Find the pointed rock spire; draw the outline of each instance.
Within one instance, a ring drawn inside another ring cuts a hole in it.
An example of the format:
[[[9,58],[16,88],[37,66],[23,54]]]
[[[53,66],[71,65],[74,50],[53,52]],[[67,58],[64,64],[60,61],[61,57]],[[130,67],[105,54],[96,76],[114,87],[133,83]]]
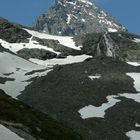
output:
[[[57,35],[69,35],[67,36],[75,35],[83,33],[89,33],[94,32],[96,33],[109,31],[110,32],[123,31],[127,30],[125,28],[109,15],[97,7],[92,3],[88,0],[55,0],[55,1],[54,5],[50,7],[47,11],[40,16],[33,25],[33,28],[36,30],[45,32],[50,34]]]

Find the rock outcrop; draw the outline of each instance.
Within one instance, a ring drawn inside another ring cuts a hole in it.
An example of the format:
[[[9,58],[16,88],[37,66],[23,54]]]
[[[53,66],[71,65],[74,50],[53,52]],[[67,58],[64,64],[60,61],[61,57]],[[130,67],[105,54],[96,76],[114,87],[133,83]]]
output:
[[[54,4],[34,22],[33,27],[33,29],[55,35],[71,36],[84,33],[89,33],[93,32],[96,33],[108,31],[111,32],[122,31],[126,31],[126,28],[125,28],[113,18],[109,15],[97,7],[92,3],[87,0],[56,0]]]

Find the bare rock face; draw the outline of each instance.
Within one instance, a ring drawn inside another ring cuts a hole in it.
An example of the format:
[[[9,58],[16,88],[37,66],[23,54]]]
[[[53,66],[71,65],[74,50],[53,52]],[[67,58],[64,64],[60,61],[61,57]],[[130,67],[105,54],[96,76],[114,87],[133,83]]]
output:
[[[21,28],[24,28],[24,26],[12,23],[7,20],[3,18],[0,18],[0,39],[2,39],[10,43],[18,43],[25,42],[25,43],[29,42],[28,39],[29,38],[32,36],[26,31]]]
[[[33,25],[33,28],[38,31],[42,31],[50,34],[57,35],[61,35],[66,36],[64,35],[70,36],[79,34],[84,33],[89,33],[93,32],[95,33],[99,33],[107,31],[111,32],[122,31],[126,31],[126,29],[108,14],[101,10],[92,3],[87,0],[56,0],[53,6],[52,6],[44,13],[39,17],[38,18]]]

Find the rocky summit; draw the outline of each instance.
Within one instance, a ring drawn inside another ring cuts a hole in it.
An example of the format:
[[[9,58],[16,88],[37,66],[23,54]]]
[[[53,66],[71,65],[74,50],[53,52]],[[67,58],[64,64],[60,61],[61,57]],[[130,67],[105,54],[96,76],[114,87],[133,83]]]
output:
[[[108,31],[111,32],[122,31],[126,31],[126,28],[124,27],[113,18],[109,15],[103,11],[99,8],[94,5],[94,4],[87,0],[55,0],[55,3],[35,21],[32,28],[38,31],[43,31],[43,32],[55,35],[71,36],[84,33],[89,33],[93,32],[96,33]]]

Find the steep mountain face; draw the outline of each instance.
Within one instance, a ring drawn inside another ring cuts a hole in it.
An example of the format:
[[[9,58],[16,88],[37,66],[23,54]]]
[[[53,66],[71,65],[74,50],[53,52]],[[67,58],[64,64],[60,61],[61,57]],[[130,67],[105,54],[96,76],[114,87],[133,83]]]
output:
[[[131,61],[140,62],[140,41],[140,36],[138,35],[133,34],[124,32],[116,32],[114,33],[91,33],[84,35],[75,36],[74,39],[77,44],[82,46],[81,49],[82,53],[89,55],[91,55],[94,57],[105,56],[110,57],[117,58],[124,61]]]
[[[126,29],[108,14],[101,10],[92,3],[87,0],[56,0],[53,6],[52,6],[44,13],[39,17],[33,25],[33,29],[37,30],[38,31],[42,31],[46,33],[56,35],[71,36],[83,33],[90,33],[92,32],[97,33],[109,31],[110,32],[122,31],[126,31]]]

